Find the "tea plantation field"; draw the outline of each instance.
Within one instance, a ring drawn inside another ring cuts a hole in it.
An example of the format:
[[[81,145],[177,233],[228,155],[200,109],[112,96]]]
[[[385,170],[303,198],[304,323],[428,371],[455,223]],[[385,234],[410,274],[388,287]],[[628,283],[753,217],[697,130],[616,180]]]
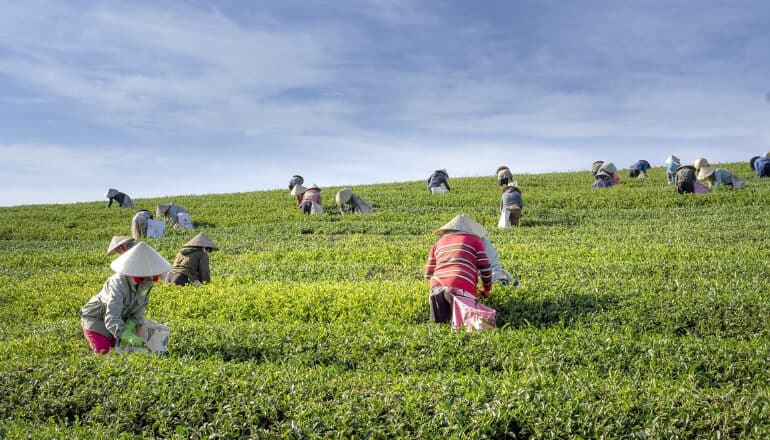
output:
[[[333,200],[337,188],[323,188],[325,216],[303,216],[286,190],[147,199],[125,187],[140,209],[173,200],[188,209],[197,227],[222,247],[211,256],[212,284],[200,287],[155,286],[147,316],[172,327],[169,358],[138,355],[93,356],[79,326],[78,311],[111,273],[105,251],[111,235],[129,235],[132,210],[105,207],[106,202],[0,208],[0,438],[180,438],[376,438],[770,438],[770,180],[756,180],[745,163],[722,164],[748,180],[745,190],[681,196],[666,182],[662,167],[652,169],[648,180],[628,180],[610,189],[592,190],[588,171],[517,176],[526,202],[520,228],[496,229],[499,194],[494,177],[451,178],[452,194],[429,196],[423,181],[356,186],[353,190],[374,204],[376,211],[368,216],[338,215]],[[429,322],[424,265],[437,228],[462,211],[488,226],[504,266],[521,277],[521,288],[496,286],[486,303],[498,310],[498,330],[468,334]],[[146,241],[169,260],[195,232],[170,230],[165,237]]]

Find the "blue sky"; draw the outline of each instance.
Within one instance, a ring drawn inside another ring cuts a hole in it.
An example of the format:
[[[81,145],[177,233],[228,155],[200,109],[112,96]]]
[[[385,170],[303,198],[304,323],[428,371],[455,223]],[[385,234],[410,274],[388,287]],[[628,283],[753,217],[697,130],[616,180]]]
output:
[[[374,0],[296,1],[292,0],[93,1],[28,0],[4,3],[0,22],[0,205],[102,200],[107,187],[118,188],[135,198],[284,188],[295,172],[322,187],[425,179],[434,168],[446,168],[451,176],[491,175],[498,165],[508,164],[516,174],[588,169],[594,160],[611,160],[623,168],[639,158],[660,166],[670,153],[688,162],[702,155],[713,162],[742,161],[770,149],[770,32],[766,31],[770,5],[767,1],[444,1]]]

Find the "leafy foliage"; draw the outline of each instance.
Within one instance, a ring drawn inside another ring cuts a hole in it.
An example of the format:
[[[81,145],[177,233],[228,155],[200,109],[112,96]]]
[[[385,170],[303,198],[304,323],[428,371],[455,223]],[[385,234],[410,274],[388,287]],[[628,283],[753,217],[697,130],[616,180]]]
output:
[[[171,326],[170,356],[92,356],[77,317],[80,308],[111,273],[105,251],[111,235],[128,234],[132,211],[106,207],[106,202],[0,208],[0,438],[525,438],[768,437],[770,433],[770,291],[768,201],[770,180],[753,179],[745,163],[724,165],[750,181],[742,191],[718,190],[706,195],[677,195],[660,168],[651,169],[648,180],[624,180],[616,187],[591,191],[588,171],[517,176],[526,203],[520,228],[495,229],[499,196],[494,177],[452,178],[452,194],[431,196],[420,181],[354,187],[377,210],[369,216],[338,215],[332,201],[337,188],[323,188],[326,216],[304,216],[286,190],[134,200],[139,209],[172,199],[188,209],[197,226],[222,248],[211,256],[213,282],[202,287],[155,286],[148,316]],[[496,286],[487,303],[498,310],[498,330],[466,335],[429,322],[423,269],[435,229],[460,212],[467,212],[487,226],[505,267],[520,275],[522,288]],[[164,238],[146,240],[170,261],[193,232],[171,229]]]

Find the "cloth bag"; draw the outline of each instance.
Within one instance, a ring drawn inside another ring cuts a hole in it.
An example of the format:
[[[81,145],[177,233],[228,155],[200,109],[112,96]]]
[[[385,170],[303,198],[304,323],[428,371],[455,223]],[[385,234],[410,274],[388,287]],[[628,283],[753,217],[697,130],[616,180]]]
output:
[[[194,229],[193,223],[188,213],[182,212],[177,214],[177,223],[179,227],[187,229]]]
[[[137,326],[135,334],[141,338],[144,343],[142,347],[135,347],[129,344],[122,343],[118,343],[115,348],[117,353],[153,353],[159,356],[166,356],[168,353],[168,340],[170,333],[170,328],[151,319],[145,318],[144,325]]]
[[[496,310],[488,306],[481,304],[470,298],[458,296],[455,296],[452,306],[452,325],[453,329],[458,330],[464,326],[467,332],[477,330],[488,330],[496,327]]]
[[[324,213],[322,205],[316,202],[312,202],[310,214],[322,214]]]
[[[444,194],[448,192],[447,188],[442,186],[440,187],[431,187],[430,190],[432,194]]]
[[[502,211],[499,218],[498,225],[499,228],[506,228],[511,227],[510,221],[510,217],[507,209],[502,209]]]
[[[165,232],[165,222],[162,220],[147,219],[147,231],[146,236],[149,238],[156,238],[163,237]]]
[[[706,194],[710,192],[711,191],[708,187],[698,182],[694,182],[693,187],[694,193],[699,194]]]

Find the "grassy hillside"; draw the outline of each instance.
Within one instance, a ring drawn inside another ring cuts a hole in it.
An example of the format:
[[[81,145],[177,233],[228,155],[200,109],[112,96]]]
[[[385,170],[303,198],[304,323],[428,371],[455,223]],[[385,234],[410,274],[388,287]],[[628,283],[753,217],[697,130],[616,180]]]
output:
[[[589,172],[517,176],[526,201],[520,229],[496,229],[498,194],[494,177],[451,178],[452,194],[430,197],[422,181],[353,187],[377,209],[369,216],[337,215],[332,201],[337,188],[323,189],[325,216],[303,216],[286,190],[135,200],[138,209],[173,200],[187,208],[197,226],[223,248],[211,256],[212,283],[202,287],[155,286],[148,316],[171,326],[170,356],[92,356],[79,326],[78,311],[111,273],[105,251],[111,235],[129,234],[133,210],[107,209],[106,202],[0,208],[0,437],[17,438],[381,438],[617,438],[770,437],[770,272],[768,261],[770,179],[759,181],[743,163],[724,166],[749,179],[746,189],[680,196],[666,183],[663,168],[653,168],[647,181],[622,178],[621,186],[593,191]],[[424,264],[437,227],[464,211],[489,227],[504,266],[520,276],[522,288],[496,286],[486,303],[498,310],[498,330],[468,334],[429,322]],[[175,230],[147,242],[170,260],[193,232]]]

